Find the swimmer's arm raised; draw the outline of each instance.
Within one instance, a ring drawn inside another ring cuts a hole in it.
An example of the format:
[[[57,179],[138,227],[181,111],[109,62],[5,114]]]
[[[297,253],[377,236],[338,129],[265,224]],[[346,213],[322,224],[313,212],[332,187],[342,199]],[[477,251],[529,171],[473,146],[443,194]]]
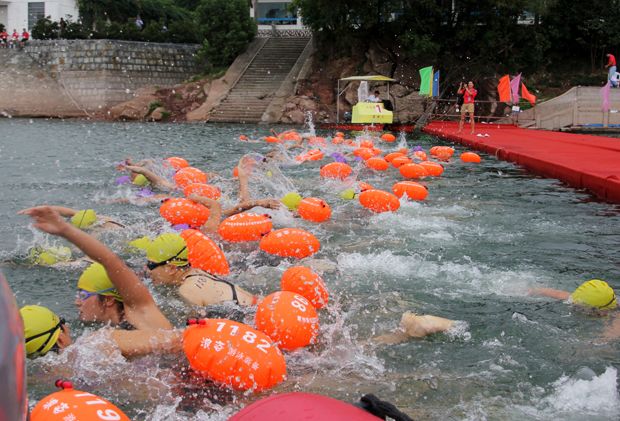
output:
[[[152,171],[150,169],[139,166],[133,165],[127,165],[124,167],[133,172],[144,175],[153,185],[155,187],[162,189],[168,190],[172,190],[176,189],[176,186],[164,178],[156,174]]]
[[[528,295],[533,296],[542,296],[556,299],[565,301],[570,297],[570,293],[566,291],[548,288],[533,288],[528,291]]]
[[[221,219],[222,213],[222,209],[220,203],[214,200],[200,195],[193,194],[189,196],[189,199],[193,201],[204,205],[209,208],[210,212],[208,220],[199,228],[205,234],[217,232]]]
[[[110,279],[122,297],[127,311],[131,311],[138,323],[151,328],[172,329],[171,324],[161,312],[155,303],[147,287],[141,282],[137,276],[118,256],[102,243],[90,235],[66,222],[55,210],[48,206],[42,206],[21,211],[20,214],[30,215],[34,220],[34,226],[39,229],[50,234],[63,237],[81,249],[84,253],[95,261],[103,265]]]

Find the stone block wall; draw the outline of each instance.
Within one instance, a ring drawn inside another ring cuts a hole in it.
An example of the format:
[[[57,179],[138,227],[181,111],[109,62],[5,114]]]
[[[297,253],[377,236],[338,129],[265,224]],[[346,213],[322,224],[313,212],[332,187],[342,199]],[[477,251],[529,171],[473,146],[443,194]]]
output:
[[[48,40],[46,41],[34,41],[24,48],[25,52],[31,57],[59,83],[68,96],[86,110],[96,111],[132,99],[136,90],[146,86],[170,86],[187,80],[201,71],[196,63],[195,55],[200,45],[167,44],[109,40]]]

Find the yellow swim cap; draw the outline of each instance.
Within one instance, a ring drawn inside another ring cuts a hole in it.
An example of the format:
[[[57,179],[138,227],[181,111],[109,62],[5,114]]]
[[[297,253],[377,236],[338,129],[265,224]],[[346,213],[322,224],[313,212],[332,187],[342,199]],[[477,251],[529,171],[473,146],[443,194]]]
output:
[[[33,357],[45,355],[56,343],[61,331],[61,327],[64,322],[54,313],[46,307],[35,305],[29,305],[23,307],[19,310],[24,324],[25,348],[28,357]]]
[[[573,303],[580,305],[597,308],[603,310],[612,309],[616,307],[617,303],[614,291],[605,281],[594,279],[583,283],[571,294],[570,298]]]
[[[113,297],[118,301],[122,302],[123,300],[111,281],[104,267],[98,263],[93,263],[86,269],[84,271],[78,280],[77,288],[100,295],[109,296]]]
[[[147,254],[147,259],[152,262],[157,263],[168,262],[176,266],[184,266],[188,264],[188,252],[185,240],[178,234],[174,233],[165,233],[155,238],[148,246],[146,250]]]
[[[343,190],[340,194],[340,197],[345,200],[351,200],[355,198],[355,194],[356,194],[354,189],[345,189],[347,190]]]
[[[133,240],[128,243],[131,248],[135,250],[142,251],[146,251],[148,248],[151,242],[150,238],[148,236],[144,236]]]
[[[289,192],[281,198],[281,202],[291,211],[296,210],[298,206],[302,199],[302,198],[298,193],[294,192]]]
[[[70,260],[72,256],[71,249],[65,246],[44,248],[39,246],[35,246],[30,249],[29,254],[29,260],[35,265],[50,266],[60,262],[65,262]]]
[[[97,215],[93,209],[89,209],[85,210],[81,210],[77,212],[71,219],[71,223],[77,228],[84,229],[88,228],[94,224],[97,220]]]
[[[150,182],[149,181],[143,174],[139,174],[133,179],[132,183],[135,185],[142,187],[148,186]]]

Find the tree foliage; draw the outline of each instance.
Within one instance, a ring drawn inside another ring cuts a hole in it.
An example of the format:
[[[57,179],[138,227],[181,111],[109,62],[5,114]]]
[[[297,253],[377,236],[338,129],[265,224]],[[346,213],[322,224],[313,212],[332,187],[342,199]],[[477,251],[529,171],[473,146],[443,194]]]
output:
[[[229,65],[239,53],[243,52],[257,32],[256,22],[249,16],[248,0],[202,0],[197,10],[198,24],[203,32],[204,38],[202,52],[210,64],[217,67]]]

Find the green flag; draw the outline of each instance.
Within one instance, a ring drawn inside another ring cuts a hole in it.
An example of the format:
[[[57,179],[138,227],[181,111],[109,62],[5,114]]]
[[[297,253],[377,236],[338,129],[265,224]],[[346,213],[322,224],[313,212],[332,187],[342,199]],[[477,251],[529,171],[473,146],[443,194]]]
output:
[[[419,70],[420,78],[421,78],[419,95],[423,96],[432,96],[433,74],[433,66],[429,66]]]

